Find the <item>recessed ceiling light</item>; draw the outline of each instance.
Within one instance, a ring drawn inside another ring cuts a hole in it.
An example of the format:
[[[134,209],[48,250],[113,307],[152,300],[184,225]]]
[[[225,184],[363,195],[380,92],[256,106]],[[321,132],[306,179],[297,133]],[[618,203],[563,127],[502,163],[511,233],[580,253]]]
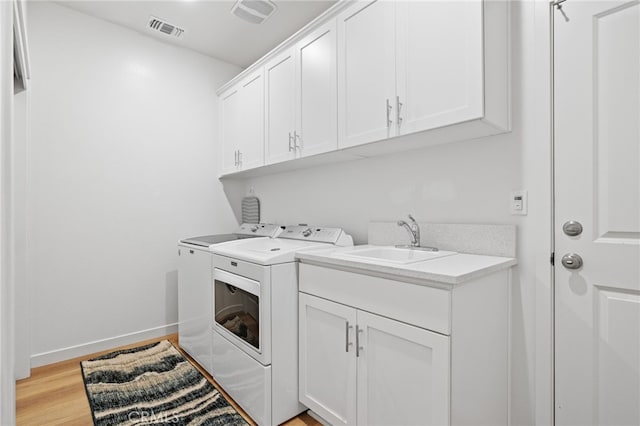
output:
[[[271,0],[238,0],[234,5],[231,11],[232,14],[248,22],[256,24],[261,24],[276,11],[277,7]]]

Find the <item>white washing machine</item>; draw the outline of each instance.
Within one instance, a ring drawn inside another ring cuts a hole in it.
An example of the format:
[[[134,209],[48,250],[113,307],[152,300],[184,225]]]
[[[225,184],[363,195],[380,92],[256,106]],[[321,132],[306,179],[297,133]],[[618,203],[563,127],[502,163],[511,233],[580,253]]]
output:
[[[208,371],[211,372],[211,355],[212,351],[210,331],[211,327],[210,320],[212,313],[211,297],[212,269],[212,254],[210,249],[217,244],[224,242],[253,237],[272,237],[282,230],[280,226],[272,224],[242,224],[234,233],[203,236],[181,240],[178,245],[178,324],[179,344],[191,357]]]
[[[298,289],[296,252],[326,247],[330,245],[353,246],[352,238],[341,229],[303,226],[286,226],[277,238],[237,241],[220,244],[211,248],[213,254],[213,311],[209,321],[212,326],[213,356],[211,374],[230,396],[260,425],[277,425],[297,415],[306,409],[298,400]]]

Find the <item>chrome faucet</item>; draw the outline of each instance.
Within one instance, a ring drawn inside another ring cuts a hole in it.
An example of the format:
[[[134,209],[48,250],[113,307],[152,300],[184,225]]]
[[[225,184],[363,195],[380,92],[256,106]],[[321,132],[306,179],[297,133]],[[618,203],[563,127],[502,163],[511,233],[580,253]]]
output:
[[[411,214],[409,214],[408,217],[412,223],[410,224],[403,220],[397,221],[397,225],[405,228],[409,232],[411,240],[411,245],[397,245],[396,248],[408,248],[420,250],[431,251],[436,252],[440,250],[434,247],[426,247],[420,246],[420,229],[418,224]]]
[[[411,239],[411,247],[420,247],[420,229],[418,224],[411,214],[407,214],[411,222],[410,226],[405,220],[399,220],[397,223],[398,226],[403,226],[409,232]]]

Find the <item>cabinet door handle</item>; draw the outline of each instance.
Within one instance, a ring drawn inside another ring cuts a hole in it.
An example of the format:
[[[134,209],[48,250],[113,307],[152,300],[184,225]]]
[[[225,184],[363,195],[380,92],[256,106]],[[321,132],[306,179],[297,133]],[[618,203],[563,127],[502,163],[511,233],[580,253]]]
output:
[[[294,149],[301,149],[302,145],[301,143],[299,144],[298,145],[298,140],[302,141],[301,140],[300,135],[297,134],[297,131],[294,131],[293,136],[294,145]]]
[[[360,339],[359,335],[362,331],[363,333],[363,329],[356,325],[356,357],[359,357],[360,355],[360,351],[364,350],[365,349],[361,346],[360,345]]]
[[[238,152],[236,149],[234,152],[234,166],[237,166],[238,164],[237,154]]]
[[[294,149],[293,145],[292,144],[293,137],[290,131],[288,135],[289,141],[289,152],[293,151]]]
[[[349,350],[349,348],[353,343],[349,341],[349,330],[353,328],[353,326],[349,324],[348,320],[346,323],[345,333],[346,341],[345,346],[345,350],[348,354]]]
[[[402,124],[403,119],[401,116],[401,109],[403,105],[404,104],[400,102],[399,97],[400,96],[396,96],[397,116],[397,127],[400,128]]]
[[[390,103],[389,99],[386,99],[386,111],[387,127],[390,128],[392,124],[391,115],[392,106]]]

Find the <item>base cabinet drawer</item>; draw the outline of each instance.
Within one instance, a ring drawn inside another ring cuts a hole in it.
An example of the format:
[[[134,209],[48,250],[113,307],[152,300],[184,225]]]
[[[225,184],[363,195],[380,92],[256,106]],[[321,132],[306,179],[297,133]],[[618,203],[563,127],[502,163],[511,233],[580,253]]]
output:
[[[388,425],[397,424],[408,425],[449,424],[450,366],[450,344],[449,337],[307,294],[300,293],[299,307],[300,337],[300,401],[333,425]]]

